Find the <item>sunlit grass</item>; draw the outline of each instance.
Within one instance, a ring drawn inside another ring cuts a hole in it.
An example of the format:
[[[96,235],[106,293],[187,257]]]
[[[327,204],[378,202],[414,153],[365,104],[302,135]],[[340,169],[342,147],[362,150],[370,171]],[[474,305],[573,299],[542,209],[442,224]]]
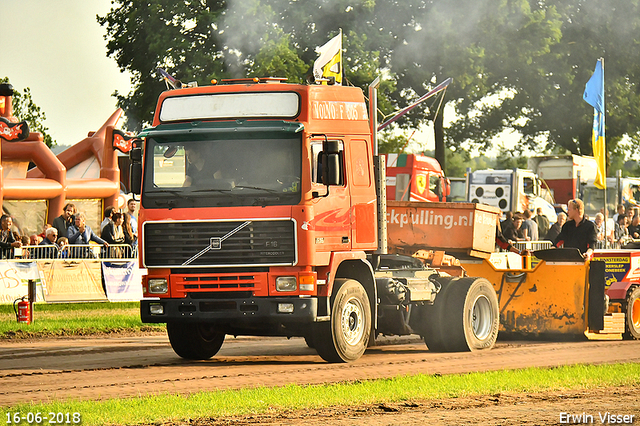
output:
[[[640,364],[627,363],[611,365],[588,365],[566,366],[548,369],[532,368],[517,370],[437,376],[431,375],[404,376],[387,379],[335,384],[306,386],[289,385],[271,388],[262,387],[249,389],[203,392],[185,396],[170,394],[145,397],[91,401],[54,402],[45,404],[23,404],[6,408],[4,412],[77,412],[82,414],[82,425],[99,425],[108,424],[129,425],[172,421],[176,422],[197,418],[213,418],[341,406],[402,402],[503,393],[535,392],[594,388],[612,386],[640,386]]]
[[[164,331],[164,325],[157,325],[143,324],[140,319],[139,302],[98,302],[94,303],[34,304],[34,322],[30,324],[17,323],[12,305],[0,305],[0,338],[8,339],[31,337],[87,335],[120,332],[139,332]]]

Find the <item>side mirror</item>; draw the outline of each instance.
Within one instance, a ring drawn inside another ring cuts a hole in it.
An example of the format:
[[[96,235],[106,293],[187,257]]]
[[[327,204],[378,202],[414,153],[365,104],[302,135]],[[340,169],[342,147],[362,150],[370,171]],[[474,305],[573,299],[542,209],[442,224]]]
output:
[[[130,180],[129,185],[130,189],[133,194],[140,194],[141,192],[142,168],[142,164],[139,162],[135,162],[130,165]]]
[[[323,182],[326,186],[335,185],[340,185],[342,172],[341,168],[340,153],[339,148],[340,146],[338,141],[329,141],[325,140],[323,143],[323,157],[322,178]]]
[[[131,162],[134,163],[141,163],[142,161],[142,148],[137,147],[133,147],[135,148],[132,148],[129,154]]]
[[[129,185],[130,189],[133,194],[141,194],[142,168],[142,149],[139,147],[133,147],[129,154],[131,162],[130,169]]]

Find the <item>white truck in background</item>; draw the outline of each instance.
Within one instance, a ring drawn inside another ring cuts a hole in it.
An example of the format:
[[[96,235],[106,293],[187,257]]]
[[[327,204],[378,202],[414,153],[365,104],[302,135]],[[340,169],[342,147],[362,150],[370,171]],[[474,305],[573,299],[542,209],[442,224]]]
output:
[[[481,203],[500,208],[501,211],[523,212],[528,209],[535,212],[539,206],[552,224],[557,220],[557,215],[553,204],[553,200],[547,189],[543,189],[541,181],[537,175],[529,170],[518,169],[506,170],[479,170],[472,172],[468,168],[467,177],[467,202]]]

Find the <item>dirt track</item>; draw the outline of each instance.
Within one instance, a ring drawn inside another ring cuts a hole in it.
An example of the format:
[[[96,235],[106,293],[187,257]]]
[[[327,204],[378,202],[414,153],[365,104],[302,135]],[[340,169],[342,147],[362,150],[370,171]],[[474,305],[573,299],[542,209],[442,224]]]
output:
[[[640,341],[584,342],[501,342],[491,351],[445,354],[429,352],[419,339],[383,339],[382,345],[370,348],[360,360],[352,364],[326,364],[301,339],[267,338],[228,338],[219,354],[210,361],[192,362],[182,360],[174,354],[165,336],[140,337],[57,339],[12,343],[0,342],[0,406],[57,399],[99,399],[169,392],[186,393],[207,390],[248,387],[257,385],[274,386],[290,383],[308,384],[378,378],[417,373],[444,374],[539,366],[555,366],[579,363],[640,362]]]

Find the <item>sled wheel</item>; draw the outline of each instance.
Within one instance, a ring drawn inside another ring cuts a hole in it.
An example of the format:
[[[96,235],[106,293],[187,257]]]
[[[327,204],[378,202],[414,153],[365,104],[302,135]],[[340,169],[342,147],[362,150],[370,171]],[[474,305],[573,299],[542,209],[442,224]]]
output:
[[[201,323],[183,323],[169,322],[167,325],[167,333],[172,347],[175,353],[183,358],[193,360],[205,360],[214,356],[220,349],[225,338],[225,334],[217,332],[212,326]]]

